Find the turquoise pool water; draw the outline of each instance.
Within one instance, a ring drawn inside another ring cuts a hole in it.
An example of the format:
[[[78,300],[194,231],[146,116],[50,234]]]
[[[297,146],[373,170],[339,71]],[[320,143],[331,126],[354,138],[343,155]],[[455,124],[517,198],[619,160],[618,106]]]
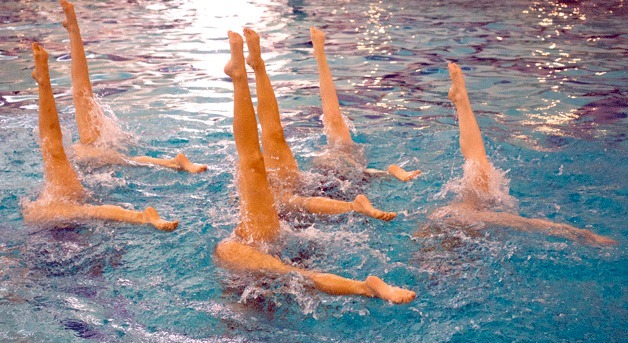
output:
[[[230,1],[228,6],[203,1],[179,0],[169,1],[82,1],[76,4],[95,92],[131,138],[123,140],[130,153],[170,157],[182,150],[195,161],[209,164],[208,173],[193,175],[168,170],[117,166],[79,170],[94,203],[110,203],[137,209],[152,205],[167,219],[180,219],[180,228],[167,234],[145,226],[93,222],[55,231],[23,224],[19,202],[36,196],[43,183],[43,171],[37,136],[37,88],[30,76],[33,66],[30,43],[37,40],[48,50],[53,88],[67,141],[77,140],[70,86],[68,37],[61,25],[62,13],[58,2],[1,2],[0,36],[0,341],[114,341],[132,342],[259,341],[296,342],[584,341],[619,342],[627,340],[626,196],[627,192],[626,105],[628,32],[625,23],[628,13],[622,1],[432,1]],[[387,224],[351,214],[325,218],[295,217],[285,221],[282,258],[300,265],[361,279],[371,274],[416,291],[417,299],[408,305],[392,305],[376,299],[323,296],[296,276],[262,279],[235,276],[215,267],[211,253],[218,242],[228,236],[238,220],[234,174],[235,149],[232,137],[232,86],[222,69],[229,56],[226,32],[248,25],[261,32],[264,58],[279,101],[287,138],[304,170],[310,169],[312,158],[323,147],[316,66],[309,41],[309,27],[314,24],[327,32],[327,52],[344,113],[352,120],[356,140],[364,144],[369,167],[382,168],[393,162],[421,168],[425,174],[415,181],[372,180],[364,189],[375,205],[400,214]],[[490,227],[475,236],[450,228],[427,238],[412,238],[433,210],[450,202],[455,193],[441,196],[463,172],[453,105],[445,98],[450,84],[446,68],[447,61],[457,61],[465,72],[471,100],[485,138],[490,159],[510,180],[510,194],[517,199],[518,212],[527,217],[547,217],[617,239],[617,247],[595,248],[543,235]]]

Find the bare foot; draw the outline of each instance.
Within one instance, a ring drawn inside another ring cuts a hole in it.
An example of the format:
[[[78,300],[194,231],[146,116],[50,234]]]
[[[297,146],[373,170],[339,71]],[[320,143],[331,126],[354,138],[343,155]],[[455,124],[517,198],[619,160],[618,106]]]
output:
[[[173,231],[178,225],[178,221],[167,221],[160,218],[156,210],[152,207],[147,207],[143,213],[145,222],[149,223],[154,226],[158,229],[164,231]]]
[[[392,175],[399,180],[405,182],[414,179],[420,175],[422,171],[418,170],[419,169],[409,172],[408,172],[402,168],[397,165],[390,165],[388,168],[388,173]]]
[[[315,55],[324,54],[324,50],[325,34],[320,30],[315,27],[311,26],[313,27],[310,27],[311,37],[312,43],[314,47],[314,51]]]
[[[602,245],[617,245],[618,243],[617,241],[612,239],[608,237],[595,234],[592,234],[591,239],[591,240],[597,244]]]
[[[70,2],[66,0],[60,0],[60,3],[67,18],[62,21],[62,25],[69,31],[71,31],[75,29],[78,29],[78,25],[75,13],[73,4]]]
[[[614,245],[618,244],[618,242],[608,237],[599,235],[592,232],[584,229],[580,229],[580,238],[582,241],[584,243],[592,245]]]
[[[407,303],[411,301],[416,297],[416,292],[389,285],[379,278],[375,276],[368,276],[365,281],[366,285],[369,290],[373,292],[372,296],[376,297],[398,304],[403,303]]]
[[[189,171],[187,172],[193,173],[197,173],[204,172],[208,169],[207,165],[206,165],[191,163],[185,154],[179,153],[174,159],[175,162],[180,170]]]
[[[449,99],[456,105],[468,98],[466,87],[462,72],[460,67],[455,63],[449,63],[448,66],[450,76],[452,83],[452,85],[448,93]]]
[[[528,222],[533,224],[533,226],[552,235],[562,237],[585,244],[597,246],[618,244],[618,242],[608,237],[596,234],[589,230],[576,228],[568,224],[560,223],[554,223],[544,219],[529,219]]]
[[[259,66],[263,66],[264,64],[261,56],[260,39],[258,34],[253,30],[249,28],[244,28],[244,35],[246,39],[246,43],[248,48],[249,54],[246,59],[246,63],[254,69],[255,69]]]
[[[32,73],[33,79],[39,84],[43,84],[47,80],[47,76],[49,72],[48,69],[48,54],[37,42],[33,42],[32,47],[35,64],[35,68]]]
[[[371,203],[365,195],[361,194],[356,197],[352,203],[353,210],[359,213],[369,216],[373,218],[380,219],[385,221],[389,221],[395,218],[397,214],[393,212],[384,212],[373,207]]]
[[[244,60],[243,48],[243,44],[242,37],[238,34],[229,30],[228,34],[231,53],[231,59],[227,63],[224,68],[224,72],[233,79],[234,78],[242,77],[246,77],[246,72]]]

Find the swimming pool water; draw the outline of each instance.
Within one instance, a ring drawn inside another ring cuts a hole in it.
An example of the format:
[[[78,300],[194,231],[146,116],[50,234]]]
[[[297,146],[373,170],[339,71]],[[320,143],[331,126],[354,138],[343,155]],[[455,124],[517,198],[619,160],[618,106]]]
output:
[[[626,104],[628,34],[625,24],[627,13],[622,1],[405,1],[230,1],[227,7],[201,1],[179,0],[166,2],[82,1],[75,3],[96,94],[132,139],[126,143],[130,153],[172,157],[182,150],[191,160],[210,165],[207,174],[193,175],[160,169],[112,166],[79,170],[94,203],[110,203],[137,209],[153,205],[165,219],[180,219],[179,229],[167,234],[145,226],[92,222],[55,230],[24,225],[19,202],[34,198],[42,187],[43,172],[37,136],[37,86],[30,76],[33,66],[30,43],[38,40],[49,52],[52,83],[66,140],[77,140],[71,92],[69,47],[58,2],[1,2],[0,40],[0,341],[261,341],[298,342],[569,341],[621,342],[627,339],[626,197],[627,193]],[[352,120],[355,140],[364,144],[369,167],[382,168],[391,163],[405,163],[410,170],[418,166],[424,174],[415,181],[371,180],[364,190],[376,207],[400,213],[390,224],[351,214],[324,218],[301,217],[285,220],[281,258],[299,265],[361,279],[372,274],[417,292],[417,299],[408,305],[392,305],[376,299],[328,296],[312,291],[310,284],[292,275],[273,279],[231,275],[214,264],[211,251],[239,223],[234,175],[235,151],[232,135],[232,85],[222,71],[229,55],[226,31],[249,26],[260,32],[264,59],[278,98],[287,139],[303,169],[309,170],[313,156],[323,147],[317,72],[308,35],[313,24],[327,33],[326,49],[344,114]],[[490,161],[510,178],[510,194],[518,200],[518,211],[525,217],[547,217],[617,239],[618,246],[595,248],[557,238],[490,227],[474,235],[451,228],[426,238],[412,237],[433,210],[450,202],[453,195],[437,196],[463,171],[454,110],[446,95],[450,85],[445,62],[456,61],[463,67],[473,108],[483,132]]]

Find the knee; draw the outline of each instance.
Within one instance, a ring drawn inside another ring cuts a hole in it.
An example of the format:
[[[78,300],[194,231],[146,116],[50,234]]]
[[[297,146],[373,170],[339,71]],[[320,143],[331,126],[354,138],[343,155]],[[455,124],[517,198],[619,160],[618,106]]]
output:
[[[242,172],[257,174],[266,176],[265,165],[261,153],[241,160],[240,167]]]
[[[269,140],[273,142],[285,142],[284,134],[283,129],[281,126],[270,126],[265,128],[267,132],[263,132],[263,134],[264,138]]]
[[[224,241],[219,242],[214,251],[214,256],[220,260],[224,260],[229,256],[233,254],[235,242],[228,241],[222,240]]]
[[[243,244],[227,239],[219,242],[214,251],[214,257],[218,263],[224,267],[229,268],[239,265],[238,261],[242,255],[245,255],[244,246]]]
[[[37,215],[41,213],[35,209],[32,208],[32,205],[28,205],[23,208],[22,213],[23,221],[26,223],[36,223],[41,218]]]
[[[63,160],[67,159],[62,141],[43,139],[42,142],[42,146],[44,146],[44,150],[48,157],[54,160]]]

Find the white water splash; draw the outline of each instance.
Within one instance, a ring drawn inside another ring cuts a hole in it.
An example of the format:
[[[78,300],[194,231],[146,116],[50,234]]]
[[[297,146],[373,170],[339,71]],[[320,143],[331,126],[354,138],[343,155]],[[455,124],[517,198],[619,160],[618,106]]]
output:
[[[496,168],[491,163],[488,178],[488,192],[477,189],[474,184],[479,176],[478,174],[479,168],[475,161],[467,161],[463,167],[463,176],[458,178],[450,179],[434,197],[437,199],[443,199],[451,195],[455,196],[453,202],[464,202],[473,201],[479,208],[488,208],[492,210],[513,212],[517,210],[518,206],[518,200],[509,194],[509,186],[510,180],[506,176],[507,171],[502,171]]]
[[[122,129],[119,120],[109,105],[101,102],[98,98],[94,97],[92,111],[91,115],[98,118],[100,134],[99,138],[95,143],[96,147],[111,148],[120,151],[125,151],[129,145],[133,145],[137,143],[136,138],[130,133]]]

